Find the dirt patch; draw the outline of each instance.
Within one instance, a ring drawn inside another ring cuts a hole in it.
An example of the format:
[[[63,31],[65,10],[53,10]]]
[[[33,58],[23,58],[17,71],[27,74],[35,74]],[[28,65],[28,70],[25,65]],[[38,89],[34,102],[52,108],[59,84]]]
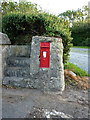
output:
[[[81,89],[90,89],[90,77],[81,77],[77,75],[72,75],[76,73],[71,74],[69,70],[65,69],[67,70],[64,70],[65,80],[67,87],[69,85],[74,86]]]

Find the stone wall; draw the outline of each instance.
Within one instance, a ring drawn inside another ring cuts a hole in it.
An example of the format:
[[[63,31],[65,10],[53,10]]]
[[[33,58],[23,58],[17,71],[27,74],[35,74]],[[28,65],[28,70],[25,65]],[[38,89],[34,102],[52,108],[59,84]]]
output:
[[[62,40],[61,38],[45,37],[39,36],[35,36],[32,38],[32,42],[31,46],[29,45],[1,45],[3,49],[1,50],[4,51],[0,54],[3,56],[2,59],[2,65],[3,71],[2,69],[3,80],[3,84],[9,84],[13,86],[24,87],[33,88],[37,88],[46,91],[63,91],[65,86],[64,79],[63,60],[62,62],[63,56],[63,49]],[[41,68],[39,67],[40,61],[39,62],[40,50],[40,42],[50,42],[50,68]],[[9,44],[8,42],[7,44]]]

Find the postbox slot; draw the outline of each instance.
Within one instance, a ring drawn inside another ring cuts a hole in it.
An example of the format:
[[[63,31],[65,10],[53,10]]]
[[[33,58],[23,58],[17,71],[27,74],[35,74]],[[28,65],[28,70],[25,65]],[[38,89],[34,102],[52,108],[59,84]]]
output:
[[[40,45],[40,68],[49,68],[50,66],[50,43],[48,42],[41,42]]]
[[[46,58],[47,52],[48,51],[43,51],[43,58]]]

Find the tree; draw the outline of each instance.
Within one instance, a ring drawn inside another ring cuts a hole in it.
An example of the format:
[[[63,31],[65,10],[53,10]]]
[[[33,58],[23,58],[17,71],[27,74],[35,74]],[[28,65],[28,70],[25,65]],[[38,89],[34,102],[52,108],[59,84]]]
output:
[[[67,20],[71,23],[73,23],[73,22],[75,19],[76,15],[76,11],[71,10],[73,11],[69,10],[65,12],[58,15],[58,17],[61,17]]]
[[[90,16],[88,16],[88,14],[89,8],[86,6],[85,5],[82,9],[78,9],[74,11],[75,10],[69,10],[63,13],[59,14],[59,17],[63,18],[68,21],[68,22],[72,24],[71,28],[70,29],[72,32],[71,36],[73,37],[73,42],[72,40],[73,45],[78,46],[90,46],[90,41],[89,43],[90,37],[90,33],[89,35],[90,27],[90,23],[89,19],[90,21]]]
[[[90,9],[86,6],[85,5],[82,9],[72,10],[67,10],[67,11],[62,13],[57,16],[60,17],[64,18],[64,19],[69,21],[70,24],[71,22],[73,26],[74,22],[78,22],[77,23],[81,21],[82,22],[86,20],[87,18],[88,20],[88,9]]]
[[[37,9],[37,4],[33,4],[30,2],[19,2],[21,3],[13,2],[3,2],[1,3],[1,7],[2,11],[1,9],[2,15],[6,15],[12,13],[23,13],[21,14],[25,13],[23,14],[27,13],[31,14],[29,13],[33,14],[31,13],[36,14],[38,14],[36,13],[40,11]]]

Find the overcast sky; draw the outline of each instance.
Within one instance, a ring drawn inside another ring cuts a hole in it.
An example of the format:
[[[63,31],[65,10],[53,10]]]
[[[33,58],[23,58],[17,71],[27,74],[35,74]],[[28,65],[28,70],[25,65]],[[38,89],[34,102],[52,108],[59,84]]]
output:
[[[67,10],[75,10],[79,8],[81,8],[86,5],[88,5],[88,3],[90,0],[25,0],[27,1],[31,1],[29,2],[35,3],[41,6],[42,9],[50,13],[52,13],[58,15],[58,14],[66,11]],[[23,1],[21,0],[11,0],[14,1]]]

